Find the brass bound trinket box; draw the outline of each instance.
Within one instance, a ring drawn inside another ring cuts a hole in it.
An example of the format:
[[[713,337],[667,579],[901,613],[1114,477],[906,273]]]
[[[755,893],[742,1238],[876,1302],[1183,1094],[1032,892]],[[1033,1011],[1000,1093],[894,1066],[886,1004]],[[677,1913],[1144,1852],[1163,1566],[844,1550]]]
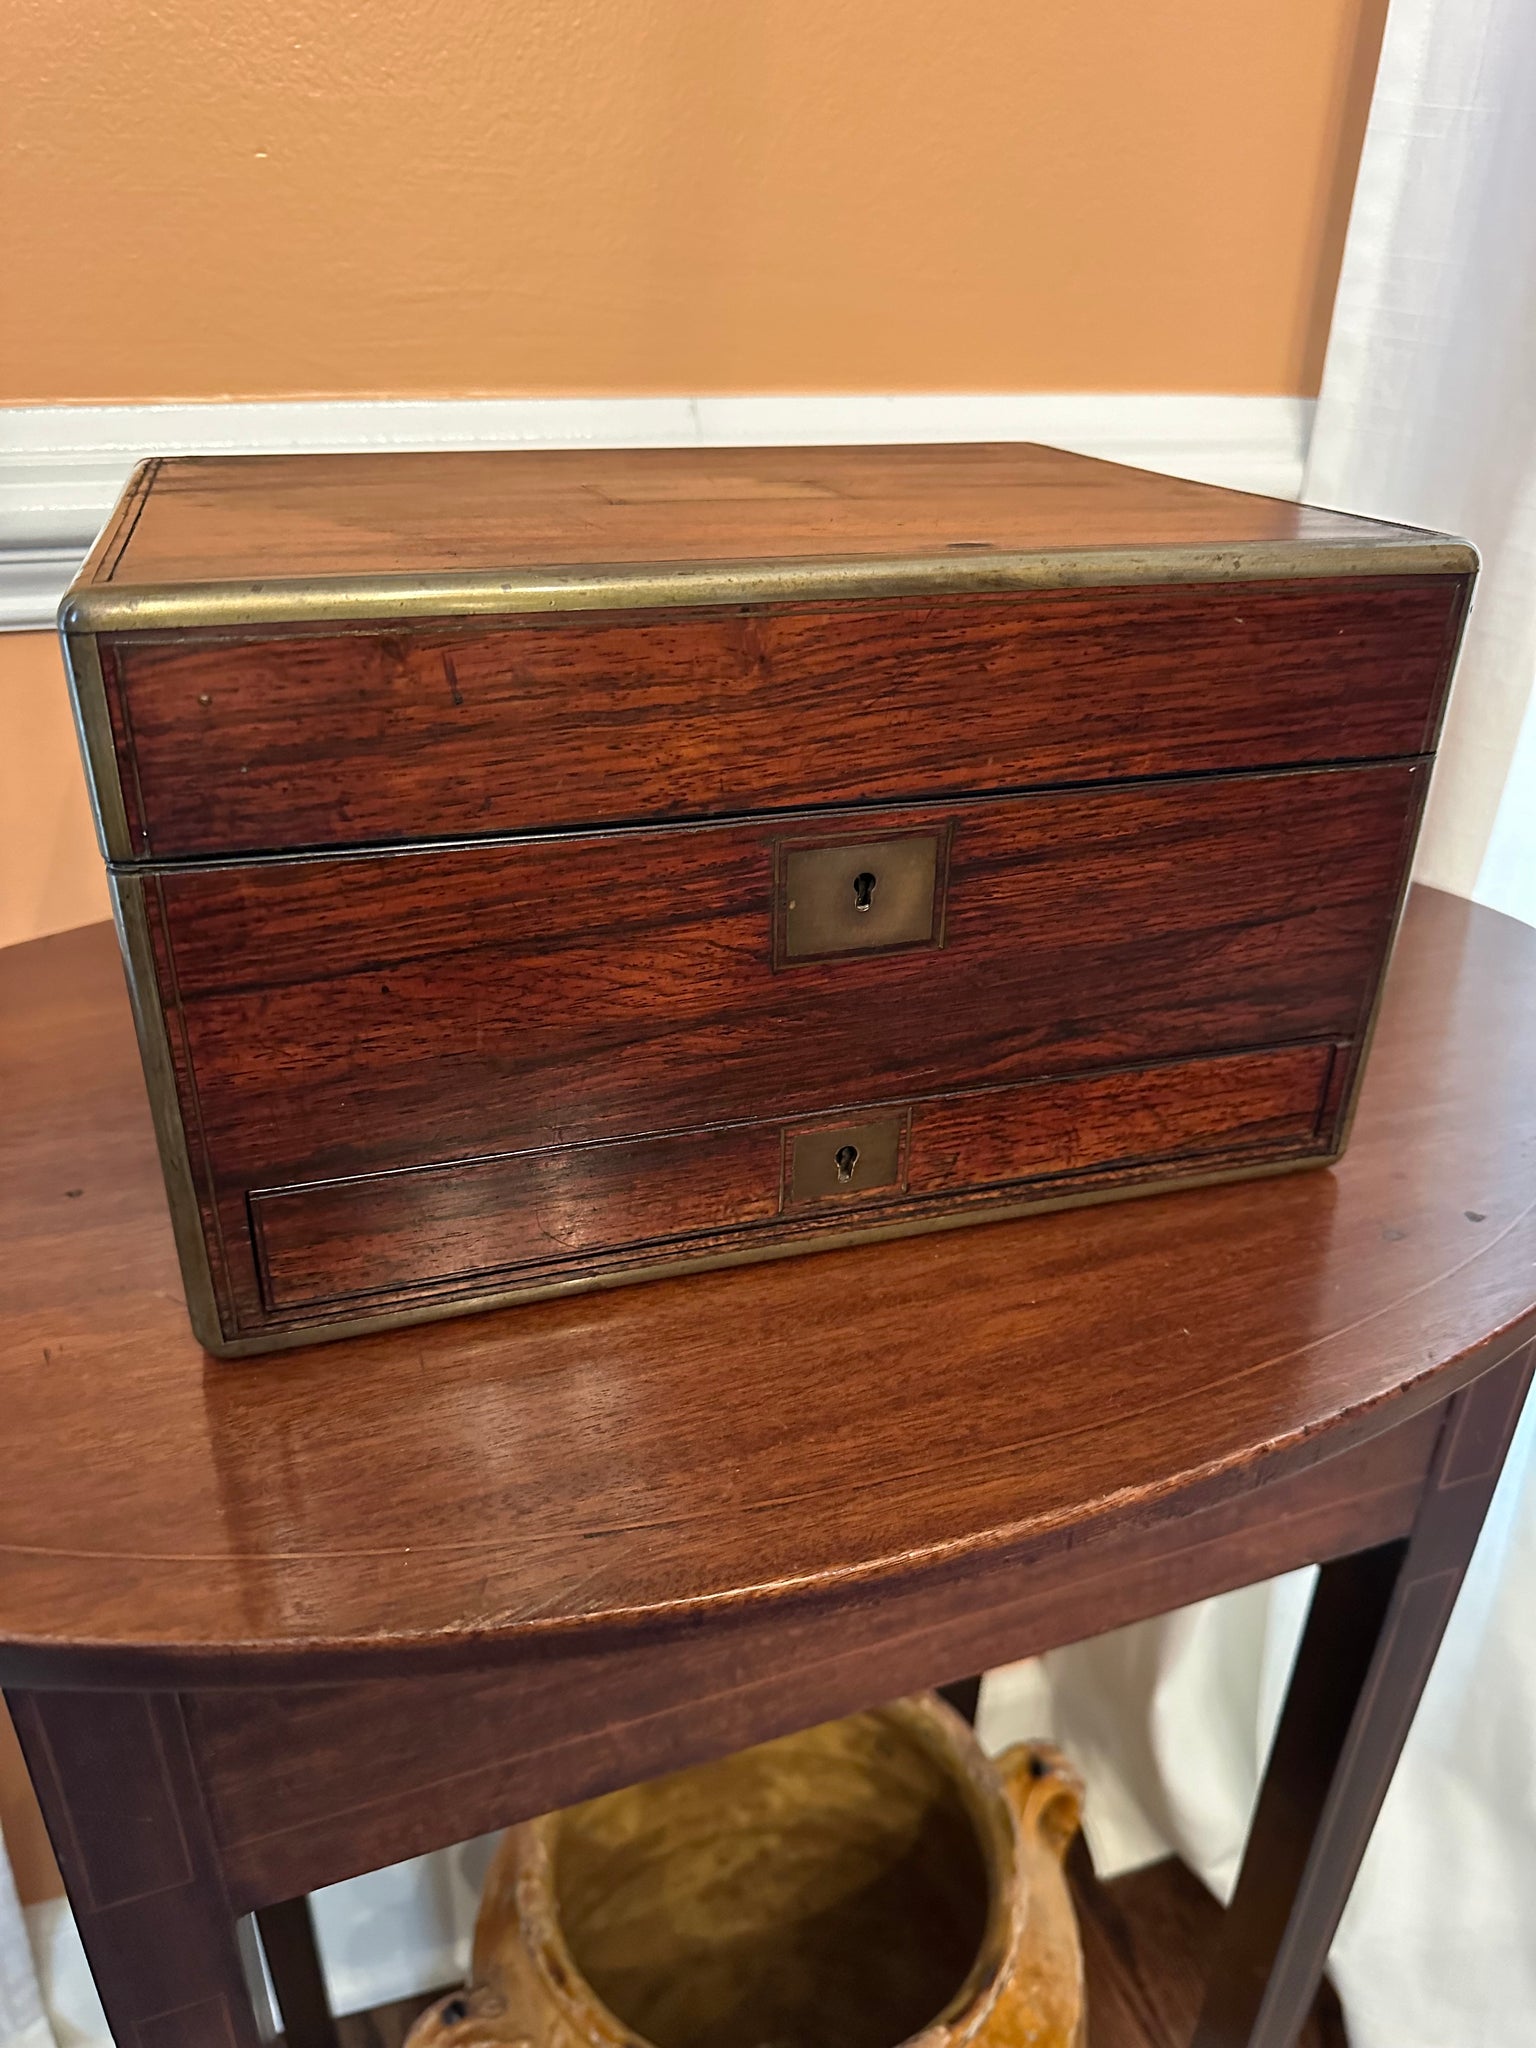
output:
[[[237,1354],[541,1295],[1171,1186],[1325,1163],[1342,1149],[1426,787],[1476,557],[1448,538],[1142,473],[1034,446],[377,455],[154,461],[138,471],[61,613],[194,1327],[210,1350]]]

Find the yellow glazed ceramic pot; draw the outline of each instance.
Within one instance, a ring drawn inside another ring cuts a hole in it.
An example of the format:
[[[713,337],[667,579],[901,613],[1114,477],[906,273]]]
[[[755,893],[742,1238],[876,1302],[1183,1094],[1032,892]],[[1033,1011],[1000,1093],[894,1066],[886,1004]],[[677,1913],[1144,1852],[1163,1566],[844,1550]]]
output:
[[[791,1736],[516,1827],[505,1835],[489,1874],[476,1928],[471,1986],[438,2002],[414,2026],[406,2048],[899,2048],[1080,2048],[1085,2038],[1081,1951],[1061,1862],[1080,1821],[1081,1787],[1054,1749],[1022,1744],[989,1761],[964,1721],[933,1696],[921,1696]]]

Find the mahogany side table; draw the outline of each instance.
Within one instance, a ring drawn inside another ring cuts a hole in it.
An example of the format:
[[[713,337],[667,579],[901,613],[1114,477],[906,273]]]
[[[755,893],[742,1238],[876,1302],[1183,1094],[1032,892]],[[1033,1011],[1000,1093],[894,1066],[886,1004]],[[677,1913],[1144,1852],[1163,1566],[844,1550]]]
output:
[[[594,1793],[1308,1563],[1323,1567],[1197,2036],[1200,2048],[1283,2048],[1295,2038],[1467,1563],[1530,1376],[1536,1321],[1536,931],[1419,890],[1398,949],[1352,1149],[1339,1169],[1117,1204],[574,1299],[235,1364],[208,1360],[188,1332],[115,947],[97,927],[0,954],[0,1670],[118,2048],[252,2048],[261,2036],[247,1983],[258,1914],[293,2048],[327,2038],[303,1897],[316,1886]]]

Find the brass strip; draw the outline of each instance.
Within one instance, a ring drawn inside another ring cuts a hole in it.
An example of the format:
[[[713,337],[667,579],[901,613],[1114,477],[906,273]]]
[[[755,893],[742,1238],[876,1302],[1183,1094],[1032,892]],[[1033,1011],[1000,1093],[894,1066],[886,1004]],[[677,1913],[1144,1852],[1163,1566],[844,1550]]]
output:
[[[895,1113],[874,1119],[784,1130],[783,1139],[784,1169],[781,1176],[781,1210],[861,1198],[871,1194],[904,1191],[911,1110],[909,1105]]]
[[[773,912],[774,968],[862,955],[942,946],[948,859],[954,824],[947,822],[935,830],[875,838],[867,828],[861,833],[842,832],[815,842],[788,840],[778,842]]]
[[[108,880],[169,1207],[174,1238],[186,1295],[186,1307],[195,1335],[208,1351],[228,1355],[182,1116],[144,900],[145,881],[136,874],[109,873]]]
[[[1467,542],[1406,532],[1404,537],[1355,541],[1288,540],[1221,547],[1175,546],[1013,553],[538,567],[500,572],[346,576],[154,585],[72,585],[59,615],[66,631],[111,632],[473,616],[1017,591],[1046,588],[1290,578],[1474,573],[1478,558]]]
[[[99,644],[90,633],[61,633],[61,641],[76,733],[86,770],[86,778],[99,844],[107,862],[132,860],[134,852],[122,791],[118,758],[106,698]]]

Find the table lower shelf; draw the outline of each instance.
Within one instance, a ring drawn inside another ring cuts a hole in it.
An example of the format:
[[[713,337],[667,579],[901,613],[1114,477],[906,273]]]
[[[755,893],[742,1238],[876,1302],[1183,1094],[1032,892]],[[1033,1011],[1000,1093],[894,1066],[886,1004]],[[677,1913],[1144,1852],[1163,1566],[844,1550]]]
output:
[[[1068,1871],[1076,1903],[1086,1971],[1090,2048],[1185,2048],[1193,2031],[1225,1915],[1219,1905],[1181,1862],[1174,1858],[1103,1884],[1094,1876],[1085,1846],[1079,1841],[1069,1858]],[[1348,2038],[1337,1996],[1325,1979],[1296,2048],[1348,2048]],[[366,2034],[346,2048],[374,2048]]]

